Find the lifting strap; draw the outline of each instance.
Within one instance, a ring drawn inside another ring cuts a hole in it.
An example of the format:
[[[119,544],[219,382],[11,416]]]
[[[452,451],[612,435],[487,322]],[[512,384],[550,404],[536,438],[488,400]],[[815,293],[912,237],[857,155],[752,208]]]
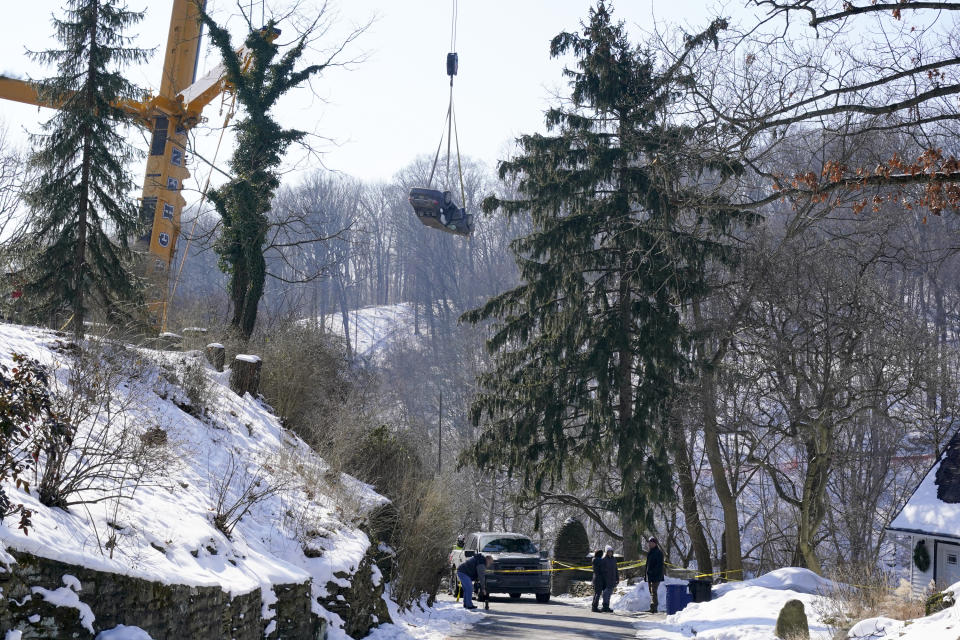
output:
[[[180,264],[169,295],[169,301],[172,302],[175,296],[183,269],[188,256],[190,245],[194,236],[210,184],[211,179],[224,135],[230,121],[235,112],[236,94],[231,96],[231,103],[227,110],[206,181],[201,193],[201,199],[198,205],[196,215],[181,258]],[[163,304],[161,331],[165,332],[167,328],[167,312],[168,304],[166,299]]]
[[[450,85],[448,109],[444,123],[444,129],[446,129],[447,148],[446,165],[446,177],[449,181],[450,172],[451,144],[455,141],[456,156],[461,195],[460,206],[466,206],[465,193],[458,135],[455,118],[453,91],[454,78],[457,74],[458,68],[458,56],[456,52],[456,38],[458,11],[458,0],[452,0],[451,38],[450,43],[450,51],[447,55],[446,63],[447,73],[450,78]],[[440,138],[428,181],[427,188],[431,188],[443,143],[444,135],[443,129]]]

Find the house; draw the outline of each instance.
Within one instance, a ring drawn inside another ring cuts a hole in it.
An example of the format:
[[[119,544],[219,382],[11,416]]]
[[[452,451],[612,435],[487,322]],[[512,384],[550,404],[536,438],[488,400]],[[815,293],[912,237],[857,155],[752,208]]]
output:
[[[910,579],[912,590],[917,595],[926,592],[932,581],[940,590],[960,581],[960,430],[950,441],[943,455],[925,476],[909,500],[887,528],[891,533],[910,534],[913,552],[910,564]],[[929,558],[929,562],[923,562],[925,557]]]

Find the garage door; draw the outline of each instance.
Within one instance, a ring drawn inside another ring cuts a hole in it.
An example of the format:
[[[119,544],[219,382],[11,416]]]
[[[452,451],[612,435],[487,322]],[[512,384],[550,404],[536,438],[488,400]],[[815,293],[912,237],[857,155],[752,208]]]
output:
[[[960,581],[960,544],[946,543],[937,541],[936,545],[936,584],[939,589],[943,589]]]

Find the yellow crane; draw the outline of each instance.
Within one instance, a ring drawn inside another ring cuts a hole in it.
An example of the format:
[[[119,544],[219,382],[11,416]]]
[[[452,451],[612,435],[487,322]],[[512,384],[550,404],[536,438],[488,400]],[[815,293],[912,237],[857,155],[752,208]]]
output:
[[[221,64],[199,80],[195,78],[202,30],[198,17],[198,0],[174,0],[165,52],[159,92],[141,101],[125,101],[120,105],[135,117],[137,122],[150,132],[150,145],[142,192],[142,215],[144,223],[149,223],[150,233],[139,239],[138,246],[151,255],[150,268],[161,283],[162,300],[149,303],[150,312],[158,326],[165,317],[166,285],[180,229],[181,214],[185,201],[181,194],[184,181],[190,175],[186,167],[187,131],[200,122],[203,108],[228,87]],[[56,108],[40,99],[31,82],[0,75],[0,98],[40,106]]]

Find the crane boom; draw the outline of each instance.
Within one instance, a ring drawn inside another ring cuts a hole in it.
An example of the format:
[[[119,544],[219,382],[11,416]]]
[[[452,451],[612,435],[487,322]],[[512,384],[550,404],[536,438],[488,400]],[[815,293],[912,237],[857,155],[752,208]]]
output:
[[[27,81],[0,75],[0,98],[37,106],[45,106],[40,100],[38,94],[34,85]]]

